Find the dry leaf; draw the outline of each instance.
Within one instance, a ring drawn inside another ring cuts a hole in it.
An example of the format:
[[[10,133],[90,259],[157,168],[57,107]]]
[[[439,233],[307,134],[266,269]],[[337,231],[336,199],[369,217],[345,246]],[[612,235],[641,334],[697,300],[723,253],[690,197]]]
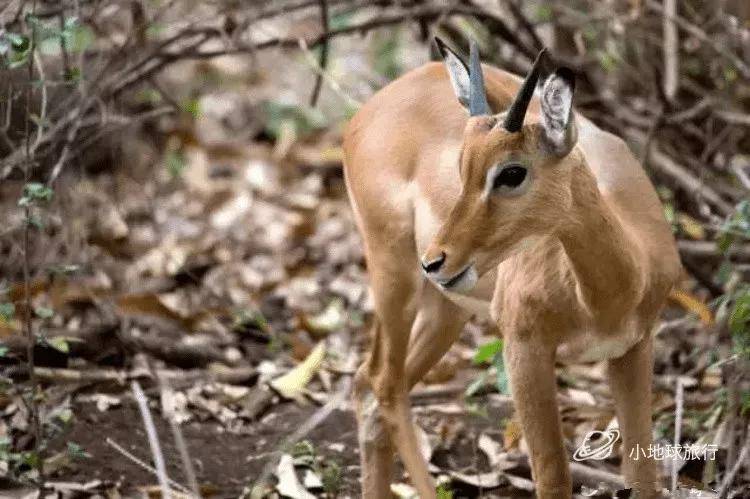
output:
[[[479,488],[492,488],[500,486],[506,481],[504,476],[505,475],[498,471],[492,471],[484,473],[477,473],[475,474],[450,471],[449,474],[453,479],[473,486]]]
[[[303,390],[307,385],[320,367],[325,356],[325,349],[324,342],[319,342],[307,358],[301,363],[284,375],[271,381],[270,386],[285,398],[292,399],[298,399],[301,395]]]
[[[506,451],[512,450],[518,448],[520,441],[522,437],[522,430],[519,423],[514,419],[510,419],[507,423],[504,429],[503,434],[503,444]]]
[[[315,499],[315,496],[309,493],[299,481],[295,472],[292,455],[287,454],[283,454],[276,469],[276,474],[278,479],[277,490],[282,496],[294,499]]]
[[[347,317],[345,308],[342,300],[338,299],[334,299],[328,305],[322,313],[312,316],[302,315],[302,325],[311,333],[318,336],[326,335],[335,331],[343,327],[346,323]]]
[[[418,499],[418,494],[416,490],[412,487],[404,483],[396,483],[390,485],[391,493],[397,497],[403,499]]]
[[[686,291],[677,289],[671,291],[669,296],[673,301],[680,305],[685,309],[696,314],[704,325],[710,326],[713,322],[713,315],[709,308],[698,298]]]

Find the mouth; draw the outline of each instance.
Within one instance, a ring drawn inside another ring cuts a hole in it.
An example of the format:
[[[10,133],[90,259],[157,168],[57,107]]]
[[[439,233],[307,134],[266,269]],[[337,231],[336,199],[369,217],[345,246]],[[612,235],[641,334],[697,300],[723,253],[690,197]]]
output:
[[[477,280],[477,273],[473,264],[469,264],[462,270],[460,272],[449,278],[445,279],[436,278],[435,281],[446,290],[455,291],[467,291],[473,288]]]

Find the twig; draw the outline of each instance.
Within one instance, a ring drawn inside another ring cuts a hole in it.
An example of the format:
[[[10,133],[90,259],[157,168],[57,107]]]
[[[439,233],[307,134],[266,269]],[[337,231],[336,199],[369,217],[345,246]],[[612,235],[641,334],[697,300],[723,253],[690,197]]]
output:
[[[316,73],[320,77],[325,80],[333,91],[343,100],[344,100],[351,109],[357,109],[361,107],[362,103],[348,95],[341,87],[338,82],[331,78],[312,56],[312,55],[304,40],[300,38],[299,45],[306,62]]]
[[[68,129],[63,147],[59,157],[52,169],[47,184],[48,186],[52,186],[62,170],[66,162],[71,151],[71,147],[79,130],[83,116],[83,100],[81,104],[78,108],[76,117],[72,125]]]
[[[159,482],[162,492],[162,497],[168,499],[171,497],[169,486],[169,479],[166,472],[166,468],[157,433],[152,416],[148,407],[148,401],[142,389],[137,381],[132,381],[131,387],[141,415],[147,434],[148,439],[155,465],[157,478]]]
[[[717,496],[720,499],[726,497],[730,487],[740,469],[747,459],[750,451],[750,428],[749,430],[743,447],[737,460],[724,478],[718,491]]]
[[[742,161],[741,165],[739,160],[731,160],[730,163],[730,167],[737,178],[740,182],[746,189],[750,190],[750,176],[746,170],[746,168],[750,166],[750,162],[746,160]]]
[[[657,132],[663,123],[664,111],[664,106],[662,105],[659,110],[659,112],[655,115],[646,135],[645,144],[644,143],[640,159],[640,163],[644,165],[647,164],[650,158],[651,147]]]
[[[750,114],[743,114],[743,113],[724,110],[719,110],[714,112],[715,115],[721,119],[729,123],[744,126],[750,126]]]
[[[41,61],[41,58],[37,52],[33,52],[33,61],[37,68],[39,75],[39,80],[41,83],[41,94],[40,107],[38,115],[37,132],[36,134],[35,145],[41,141],[47,112],[47,106],[48,94],[45,82],[45,75],[43,65]],[[31,86],[31,81],[28,82]]]
[[[178,449],[187,481],[194,497],[201,498],[200,490],[191,458],[184,438],[179,426],[175,420],[173,406],[166,406],[162,403],[162,409],[167,420],[176,446]],[[172,390],[167,380],[161,376],[156,372],[155,374],[158,381],[161,397],[163,401]]]
[[[157,476],[157,470],[128,451],[108,436],[105,441],[105,442],[132,462],[143,469]],[[190,492],[188,489],[174,480],[168,479],[168,483],[174,488],[186,494]]]
[[[675,99],[679,82],[679,66],[678,51],[679,45],[677,24],[676,26],[674,19],[676,15],[677,4],[677,0],[664,0],[663,14],[663,32],[664,44],[663,48],[664,58],[664,74],[663,87],[666,98],[671,102]]]
[[[526,17],[519,6],[512,0],[503,0],[503,2],[508,8],[513,16],[519,24],[530,37],[536,50],[540,50],[545,46],[537,34],[533,26]]]
[[[141,370],[126,371],[111,369],[93,369],[79,370],[67,368],[37,367],[33,370],[37,379],[51,383],[100,383],[113,382],[123,385],[130,380],[143,380],[149,377]],[[244,384],[257,377],[257,371],[250,367],[233,367],[211,365],[209,369],[183,370],[156,370],[158,375],[180,385],[197,381],[216,382],[231,384]],[[28,376],[28,369],[20,368],[10,368],[7,372],[10,377]]]
[[[650,156],[650,163],[657,168],[659,172],[669,177],[693,196],[700,192],[703,198],[719,212],[721,216],[726,216],[733,212],[733,207],[723,199],[712,189],[709,186],[705,185],[689,171],[680,165],[667,155],[660,151],[654,143]],[[627,132],[630,139],[640,147],[644,146],[646,142],[646,136],[641,132],[630,128]]]
[[[698,39],[709,46],[716,52],[730,61],[742,74],[744,78],[750,79],[750,67],[735,54],[726,50],[724,46],[715,39],[709,36],[701,29],[697,26],[678,16],[668,14],[658,3],[653,0],[648,0],[647,4],[650,9],[661,13],[680,28]]]
[[[319,63],[320,71],[316,73],[316,78],[312,94],[310,100],[310,106],[315,107],[318,101],[324,75],[327,67],[330,43],[330,39],[326,38],[322,45],[320,54]],[[328,7],[327,0],[319,0],[322,32],[325,36],[329,30]]]
[[[27,364],[30,372],[29,381],[31,394],[29,402],[32,426],[35,440],[34,445],[34,451],[37,463],[39,497],[44,496],[45,478],[44,474],[43,437],[43,431],[37,392],[39,384],[35,374],[35,363],[34,350],[36,343],[32,322],[32,300],[31,296],[30,255],[31,248],[30,241],[31,219],[31,203],[25,203],[23,210],[24,219],[23,242],[24,315],[23,326],[27,343]],[[31,148],[30,125],[32,90],[32,83],[34,75],[34,66],[33,62],[36,55],[36,27],[32,25],[29,50],[28,73],[28,80],[25,94],[24,147],[25,158],[23,171],[24,179],[24,186],[28,185],[31,179]],[[32,15],[36,9],[36,0],[32,6]]]
[[[605,470],[593,468],[579,462],[571,461],[569,467],[572,481],[574,486],[583,485],[589,487],[596,488],[602,483],[615,490],[626,489],[626,483],[620,475],[609,472]],[[512,457],[513,461],[517,463],[519,467],[525,470],[530,470],[528,454],[519,454]]]
[[[121,371],[104,369],[82,370],[78,370],[63,368],[34,367],[34,376],[45,381],[61,383],[101,382],[112,381],[124,385],[128,375]]]
[[[536,57],[536,51],[524,44],[506,24],[502,18],[495,14],[478,7],[460,5],[452,6],[448,8],[430,5],[403,12],[386,15],[382,15],[361,23],[347,26],[324,33],[308,41],[307,45],[311,48],[316,47],[332,37],[361,33],[384,27],[402,23],[407,16],[417,20],[431,21],[439,18],[443,15],[473,17],[487,25],[488,29],[492,30],[507,42],[514,46],[530,59]],[[203,59],[226,55],[241,54],[273,47],[292,48],[299,45],[297,38],[282,37],[270,39],[253,45],[243,45],[234,47],[190,52],[196,46],[177,52],[162,53],[160,63],[156,64],[142,75],[136,75],[124,82],[121,87],[128,87],[135,81],[141,81],[143,77],[152,74],[160,69],[166,64],[175,60],[184,59]]]
[[[684,394],[684,389],[682,379],[678,376],[675,381],[676,390],[675,399],[676,406],[675,411],[674,448],[679,448],[681,437],[682,422],[683,416]],[[672,492],[676,491],[678,474],[678,460],[673,458],[671,465],[671,488]]]
[[[711,241],[677,240],[678,248],[681,254],[699,258],[718,258],[723,256],[716,243]],[[728,251],[728,256],[732,259],[742,261],[750,260],[750,246],[733,245]]]
[[[672,124],[677,124],[691,120],[695,118],[703,112],[715,104],[714,99],[710,96],[705,96],[699,100],[696,104],[685,110],[676,113],[666,117],[665,122]]]

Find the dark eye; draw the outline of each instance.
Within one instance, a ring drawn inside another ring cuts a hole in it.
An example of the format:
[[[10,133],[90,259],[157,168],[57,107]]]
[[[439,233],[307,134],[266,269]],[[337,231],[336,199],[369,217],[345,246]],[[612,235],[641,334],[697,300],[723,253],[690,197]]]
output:
[[[495,176],[493,183],[493,190],[503,186],[514,188],[518,187],[524,180],[527,174],[527,170],[525,167],[518,165],[512,165],[504,168]]]

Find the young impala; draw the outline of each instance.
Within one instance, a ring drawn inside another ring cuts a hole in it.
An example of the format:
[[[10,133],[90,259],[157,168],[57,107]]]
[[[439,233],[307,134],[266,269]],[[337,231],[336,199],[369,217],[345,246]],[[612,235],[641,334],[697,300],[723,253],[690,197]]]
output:
[[[345,172],[349,196],[364,243],[375,308],[371,353],[356,375],[356,396],[364,497],[389,497],[395,447],[421,498],[435,497],[435,488],[419,448],[410,416],[408,392],[447,351],[472,313],[491,317],[504,337],[504,354],[515,405],[528,446],[537,498],[571,498],[572,486],[556,400],[555,361],[589,362],[606,359],[622,440],[624,478],[645,498],[656,495],[660,479],[653,459],[629,459],[631,449],[651,444],[652,326],[681,269],[674,242],[651,182],[621,139],[601,130],[571,109],[575,82],[571,70],[562,67],[548,76],[535,97],[543,51],[525,80],[493,67],[480,65],[477,49],[472,41],[469,65],[437,39],[445,64],[429,63],[406,74],[374,95],[353,118],[344,137]]]

